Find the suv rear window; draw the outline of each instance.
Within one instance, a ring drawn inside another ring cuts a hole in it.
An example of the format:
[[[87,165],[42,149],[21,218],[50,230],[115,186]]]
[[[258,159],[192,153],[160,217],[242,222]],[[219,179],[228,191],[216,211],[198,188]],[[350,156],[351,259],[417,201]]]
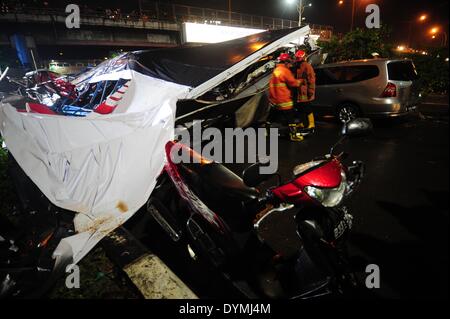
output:
[[[417,79],[418,76],[414,65],[411,61],[395,61],[397,62],[392,62],[388,63],[387,68],[388,66],[388,74],[389,80],[400,81],[411,81]]]
[[[356,66],[344,66],[324,68],[320,68],[316,70],[316,79],[317,85],[336,84],[353,83],[368,80],[377,77],[379,74],[379,68],[375,65],[358,65]]]

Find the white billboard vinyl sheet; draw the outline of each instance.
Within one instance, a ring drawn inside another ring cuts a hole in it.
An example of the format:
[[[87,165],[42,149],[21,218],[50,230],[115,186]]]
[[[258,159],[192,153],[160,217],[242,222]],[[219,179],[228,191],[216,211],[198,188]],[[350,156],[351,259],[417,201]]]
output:
[[[9,150],[24,171],[52,203],[62,208],[77,212],[74,222],[77,235],[65,239],[73,249],[72,254],[75,263],[81,259],[102,237],[122,224],[138,210],[147,201],[164,164],[164,144],[173,138],[176,100],[188,92],[188,87],[145,76],[135,71],[128,71],[126,76],[128,88],[112,114],[102,115],[93,112],[85,117],[77,117],[21,112],[9,104],[2,104],[0,108],[1,133]],[[81,239],[83,243],[75,243]]]
[[[183,23],[183,30],[186,43],[216,43],[223,42],[263,32],[266,30],[262,29],[259,29],[236,27],[218,25],[194,23]]]
[[[174,138],[174,126],[178,100],[197,97],[237,74],[262,57],[273,52],[294,39],[306,34],[310,28],[271,31],[233,42],[199,48],[181,48],[131,52],[104,62],[97,67],[82,74],[69,84],[59,83],[66,90],[71,89],[55,101],[28,103],[22,106],[13,105],[4,100],[0,104],[0,131],[8,149],[22,169],[54,205],[74,212],[75,235],[64,238],[54,252],[54,257],[71,258],[75,264],[84,256],[107,234],[122,224],[147,202],[165,163],[165,144]],[[221,53],[228,47],[246,52],[239,61],[230,60]],[[220,58],[224,59],[216,69],[206,64],[201,54],[207,55],[212,63]],[[260,47],[252,49],[250,43],[264,43]]]

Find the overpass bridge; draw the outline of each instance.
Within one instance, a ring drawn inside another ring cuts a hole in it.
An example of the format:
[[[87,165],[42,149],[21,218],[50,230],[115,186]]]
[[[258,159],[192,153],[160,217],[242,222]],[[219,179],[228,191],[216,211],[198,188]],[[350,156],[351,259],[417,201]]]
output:
[[[63,8],[34,8],[26,7],[2,8],[0,15],[0,46],[16,47],[18,35],[29,49],[34,51],[35,56],[39,56],[40,48],[47,46],[96,46],[133,48],[172,47],[185,44],[183,37],[182,26],[184,22],[189,22],[262,29],[283,29],[297,26],[297,21],[219,10],[189,6],[145,1],[145,8],[137,11],[123,13],[116,9],[94,9],[87,7],[80,7],[80,29],[68,29],[65,24],[67,14]],[[333,27],[310,24],[313,33],[318,35],[325,40],[330,39]]]

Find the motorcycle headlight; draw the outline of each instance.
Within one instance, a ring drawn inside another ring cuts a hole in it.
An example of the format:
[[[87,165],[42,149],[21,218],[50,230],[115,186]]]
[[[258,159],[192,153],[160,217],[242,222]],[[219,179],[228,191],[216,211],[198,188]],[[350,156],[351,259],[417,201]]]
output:
[[[345,173],[342,170],[341,175],[342,178],[339,186],[335,188],[319,188],[311,186],[306,186],[304,189],[307,194],[321,203],[324,207],[334,207],[340,204],[342,201],[346,192],[347,184]]]

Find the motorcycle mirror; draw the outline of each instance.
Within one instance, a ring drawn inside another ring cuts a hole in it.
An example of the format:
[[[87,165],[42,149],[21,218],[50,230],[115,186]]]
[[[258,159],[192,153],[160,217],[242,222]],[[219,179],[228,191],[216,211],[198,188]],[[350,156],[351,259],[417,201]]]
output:
[[[260,172],[260,168],[266,164],[259,162],[255,162],[257,163],[252,164],[246,168],[243,172],[243,180],[245,184],[246,185],[250,187],[254,187],[258,186],[262,182],[267,180],[273,176],[272,174],[261,174]]]
[[[367,118],[358,118],[351,120],[344,124],[344,125],[341,132],[342,136],[347,137],[353,137],[366,136],[370,134],[373,130],[373,126],[371,120]]]
[[[335,148],[339,145],[348,137],[353,137],[366,136],[370,134],[373,130],[373,126],[371,120],[367,118],[356,118],[345,123],[342,128],[341,133],[341,137],[336,144],[334,144],[330,151],[330,155],[334,154]]]

